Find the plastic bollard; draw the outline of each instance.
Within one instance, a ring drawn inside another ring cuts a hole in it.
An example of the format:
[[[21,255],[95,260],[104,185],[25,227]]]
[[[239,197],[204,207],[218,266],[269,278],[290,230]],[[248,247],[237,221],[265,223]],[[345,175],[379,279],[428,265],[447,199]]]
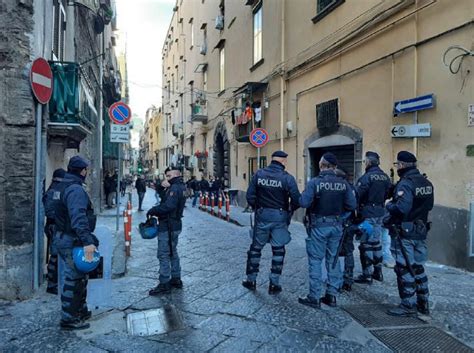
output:
[[[130,256],[130,250],[129,231],[129,224],[128,219],[127,212],[125,209],[123,213],[124,221],[124,229],[125,247],[125,252],[127,257]]]
[[[215,197],[213,193],[211,195],[211,207],[210,211],[211,215],[214,215],[215,199]]]
[[[222,218],[222,195],[220,192],[218,200],[218,217],[221,218]]]
[[[229,192],[225,193],[226,207],[226,220],[229,221],[230,221],[230,198],[228,193]]]
[[[202,209],[202,192],[200,192],[199,195],[199,209],[203,210]]]

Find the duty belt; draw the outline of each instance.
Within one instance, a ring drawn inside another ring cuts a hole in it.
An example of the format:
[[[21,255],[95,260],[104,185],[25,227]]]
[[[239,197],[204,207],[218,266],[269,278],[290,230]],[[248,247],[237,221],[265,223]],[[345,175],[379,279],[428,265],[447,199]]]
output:
[[[339,216],[320,216],[313,214],[311,214],[313,224],[317,223],[334,224],[340,224],[344,221],[343,217]]]

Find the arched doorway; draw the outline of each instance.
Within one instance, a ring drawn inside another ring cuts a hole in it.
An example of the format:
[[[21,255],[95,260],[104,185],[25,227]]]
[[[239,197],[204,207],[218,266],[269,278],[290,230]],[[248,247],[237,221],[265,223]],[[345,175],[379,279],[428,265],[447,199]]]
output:
[[[224,186],[229,188],[230,184],[230,142],[229,144],[226,128],[224,122],[219,122],[216,127],[214,135],[214,143],[213,166],[214,176],[217,178],[224,178]]]
[[[362,170],[362,131],[349,126],[341,125],[336,133],[326,136],[321,136],[318,131],[305,140],[305,146],[305,172],[306,180],[313,178],[319,174],[319,161],[323,154],[327,152],[331,152],[335,154],[341,167],[347,172],[350,179],[356,180],[361,176]]]

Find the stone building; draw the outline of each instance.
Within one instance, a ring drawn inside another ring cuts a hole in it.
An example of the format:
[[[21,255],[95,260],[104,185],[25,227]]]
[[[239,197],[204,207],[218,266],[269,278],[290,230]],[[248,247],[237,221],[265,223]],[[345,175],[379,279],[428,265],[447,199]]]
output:
[[[66,167],[70,156],[79,154],[91,160],[91,169],[88,179],[88,189],[96,209],[100,209],[102,170],[102,122],[106,108],[112,102],[120,99],[120,91],[117,84],[120,79],[114,52],[114,2],[109,0],[74,1],[58,0],[3,0],[0,6],[0,103],[2,109],[0,116],[0,220],[0,298],[14,299],[29,297],[42,282],[45,259],[45,241],[43,233],[43,206],[36,208],[35,201],[40,200],[43,190],[49,186],[53,169]],[[49,104],[42,106],[41,121],[36,121],[35,116],[38,108],[30,87],[29,72],[33,59],[42,57],[49,61],[53,74],[53,94]],[[39,126],[41,137],[38,142],[34,135]],[[35,189],[35,181],[40,187]],[[37,145],[39,154],[36,159]]]
[[[272,151],[283,148],[290,154],[288,169],[296,178],[300,189],[318,173],[318,160],[325,151],[333,151],[343,166],[355,180],[363,173],[362,159],[366,150],[377,150],[381,156],[381,167],[389,173],[398,150],[407,149],[418,155],[420,169],[430,177],[436,188],[436,205],[432,215],[433,225],[429,240],[431,260],[474,270],[473,212],[474,208],[474,128],[472,99],[474,91],[473,70],[474,2],[470,0],[317,0],[279,1],[257,0],[238,1],[222,0],[190,1],[178,0],[162,51],[163,81],[163,112],[167,130],[173,137],[168,143],[169,154],[184,160],[194,155],[200,155],[193,174],[209,173],[224,178],[227,187],[239,190],[240,202],[257,165],[257,150],[248,142],[252,128],[263,127],[268,131],[269,142],[261,151],[260,166],[268,165]],[[421,110],[410,112],[411,103],[401,101],[424,96],[430,103]],[[407,137],[412,129],[428,137]],[[403,107],[409,112],[396,112]]]

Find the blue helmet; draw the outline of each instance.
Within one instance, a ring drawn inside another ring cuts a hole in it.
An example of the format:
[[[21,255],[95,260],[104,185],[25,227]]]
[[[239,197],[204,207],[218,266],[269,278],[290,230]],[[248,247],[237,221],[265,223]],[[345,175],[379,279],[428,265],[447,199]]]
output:
[[[83,247],[76,247],[74,248],[73,249],[73,259],[75,266],[80,272],[87,273],[92,271],[96,269],[98,266],[100,262],[100,254],[97,250],[94,252],[92,261],[90,262],[86,260]]]
[[[154,217],[150,217],[146,222],[142,223],[139,224],[139,232],[143,239],[151,239],[155,238],[158,234],[158,223],[156,218]]]
[[[360,224],[359,224],[358,228],[365,233],[370,236],[373,232],[373,225],[371,224],[366,220],[365,220]]]

